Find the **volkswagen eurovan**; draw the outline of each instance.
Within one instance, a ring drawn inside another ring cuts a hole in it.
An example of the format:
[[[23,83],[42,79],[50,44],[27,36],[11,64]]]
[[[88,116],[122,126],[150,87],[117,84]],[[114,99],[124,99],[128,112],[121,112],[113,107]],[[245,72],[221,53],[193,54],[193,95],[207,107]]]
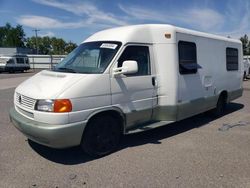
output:
[[[226,104],[242,95],[242,46],[240,41],[210,34],[185,29],[169,25],[154,25],[140,25],[120,27],[101,31],[89,37],[52,70],[43,70],[22,83],[16,88],[14,96],[14,107],[10,111],[10,118],[16,128],[33,141],[54,148],[64,148],[79,145],[90,155],[102,156],[114,151],[118,145],[121,135],[148,130],[190,117],[203,112],[213,109],[216,114],[222,114]]]

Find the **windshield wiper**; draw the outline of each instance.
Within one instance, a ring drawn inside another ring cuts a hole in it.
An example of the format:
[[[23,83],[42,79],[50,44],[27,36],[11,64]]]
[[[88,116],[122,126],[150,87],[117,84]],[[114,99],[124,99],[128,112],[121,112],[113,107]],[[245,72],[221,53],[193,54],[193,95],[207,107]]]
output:
[[[70,68],[64,67],[60,67],[55,70],[60,70],[72,73],[78,73],[76,71]]]

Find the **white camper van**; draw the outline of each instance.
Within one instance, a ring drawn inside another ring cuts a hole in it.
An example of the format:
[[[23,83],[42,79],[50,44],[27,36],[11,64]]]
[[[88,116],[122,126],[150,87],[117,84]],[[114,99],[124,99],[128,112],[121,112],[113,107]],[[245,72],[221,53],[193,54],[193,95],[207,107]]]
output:
[[[14,107],[10,111],[10,118],[14,125],[18,129],[30,139],[41,144],[56,148],[62,148],[80,145],[89,155],[102,156],[114,151],[122,134],[132,133],[147,130],[171,123],[213,109],[217,115],[221,115],[227,102],[242,96],[242,46],[240,41],[181,28],[169,25],[136,25],[122,27],[101,31],[89,37],[51,71],[44,70],[25,81],[16,88],[14,96]]]

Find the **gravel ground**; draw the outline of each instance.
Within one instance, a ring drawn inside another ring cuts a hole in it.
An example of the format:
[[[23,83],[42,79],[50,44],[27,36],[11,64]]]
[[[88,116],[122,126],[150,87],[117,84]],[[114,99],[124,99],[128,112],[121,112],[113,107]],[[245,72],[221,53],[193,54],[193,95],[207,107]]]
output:
[[[118,151],[108,156],[98,159],[93,159],[84,154],[78,147],[60,150],[48,148],[27,140],[20,132],[13,127],[9,121],[8,114],[9,109],[13,104],[14,88],[0,90],[0,187],[18,187],[22,188],[29,187],[49,188],[64,187],[163,187],[181,187],[185,188],[190,187],[226,187],[245,188],[250,187],[250,80],[244,83],[245,90],[243,97],[229,104],[227,110],[226,115],[217,119],[210,118],[206,113],[150,131],[132,135],[125,136]]]

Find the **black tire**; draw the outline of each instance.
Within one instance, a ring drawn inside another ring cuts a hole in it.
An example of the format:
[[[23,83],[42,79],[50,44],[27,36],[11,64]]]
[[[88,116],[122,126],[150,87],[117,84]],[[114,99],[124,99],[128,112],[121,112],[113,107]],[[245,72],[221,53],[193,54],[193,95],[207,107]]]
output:
[[[119,143],[121,136],[121,127],[118,120],[117,119],[111,116],[97,116],[89,122],[84,132],[81,144],[82,149],[88,154],[93,157],[101,157],[109,154],[115,150],[119,144]]]
[[[15,73],[15,70],[12,68],[10,68],[8,72],[11,73]]]
[[[227,102],[226,101],[227,99],[225,95],[220,95],[218,100],[217,103],[216,108],[212,110],[212,113],[214,117],[222,117],[220,116],[224,115],[226,107]]]

